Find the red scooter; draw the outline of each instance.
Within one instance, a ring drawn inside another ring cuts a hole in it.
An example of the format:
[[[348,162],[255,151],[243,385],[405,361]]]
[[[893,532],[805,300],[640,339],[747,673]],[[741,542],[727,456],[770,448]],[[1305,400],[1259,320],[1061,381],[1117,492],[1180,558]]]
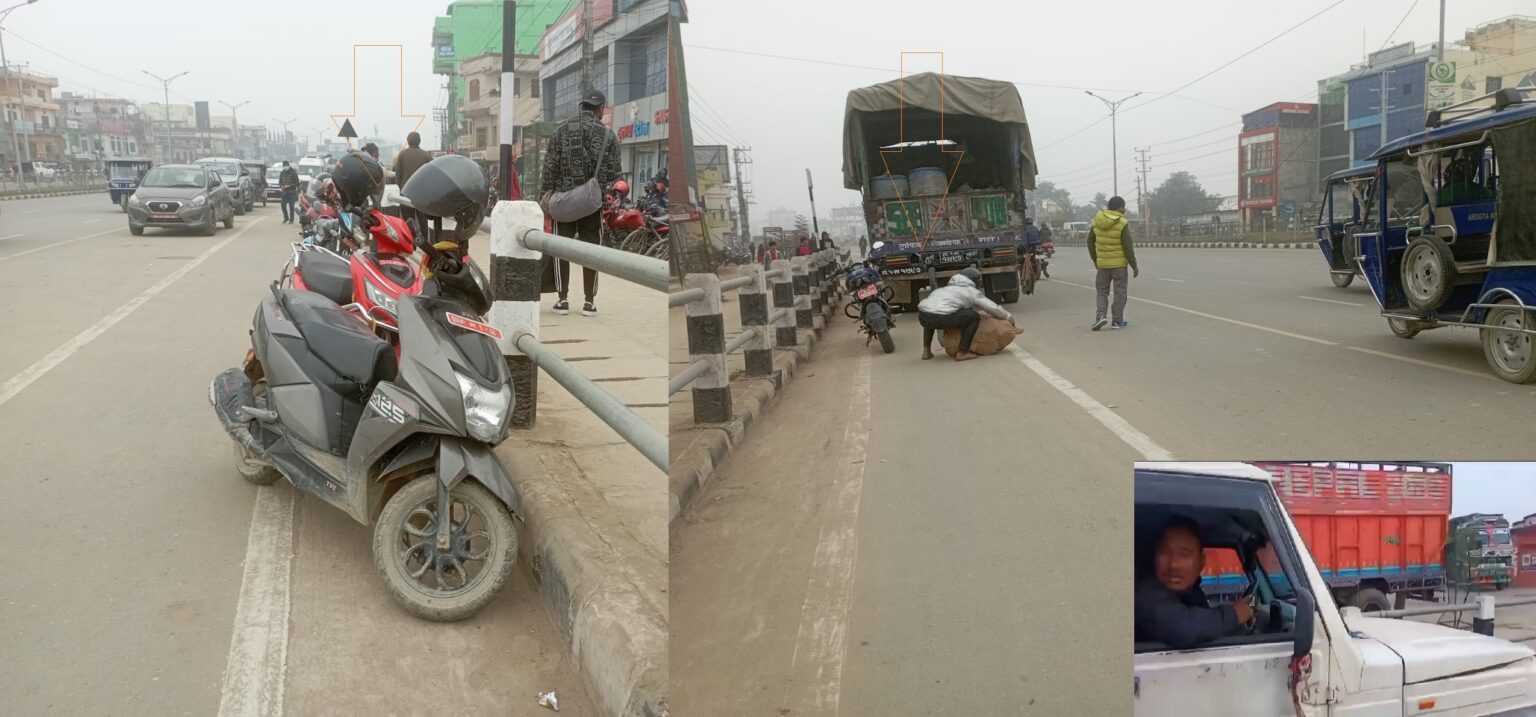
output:
[[[425,282],[419,262],[413,257],[416,247],[409,224],[403,219],[387,215],[375,208],[364,211],[344,210],[341,214],[344,231],[350,233],[358,249],[346,256],[323,246],[295,243],[291,274],[287,276],[293,288],[316,292],[355,313],[371,324],[389,330],[383,336],[391,340],[397,328],[397,303],[402,295],[420,295]]]

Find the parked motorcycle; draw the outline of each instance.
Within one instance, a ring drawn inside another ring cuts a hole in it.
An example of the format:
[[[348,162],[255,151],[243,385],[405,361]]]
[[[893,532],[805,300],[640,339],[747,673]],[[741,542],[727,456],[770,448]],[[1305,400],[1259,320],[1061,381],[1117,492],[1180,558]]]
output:
[[[419,295],[404,294],[387,308],[398,328],[398,352],[376,335],[368,318],[319,293],[273,285],[261,302],[251,331],[252,347],[241,367],[225,370],[210,383],[210,402],[234,443],[238,469],[249,482],[267,486],[282,477],[373,529],[373,559],[393,599],[411,614],[440,621],[466,619],[490,602],[504,585],[515,564],[517,543],[513,520],[520,502],[509,476],[492,449],[505,436],[515,398],[496,342],[501,335],[481,318],[490,305],[489,280],[461,254],[464,230],[475,231],[479,222],[459,225],[452,240],[434,241],[424,235],[415,245],[425,253],[428,282]],[[434,217],[462,215],[469,204],[483,212],[484,182],[460,186],[456,168],[447,167],[424,178],[414,208]],[[350,175],[383,176],[377,164],[348,156],[337,173],[346,177],[341,192],[348,205],[362,205],[372,187]]]
[[[839,270],[845,275],[845,287],[853,299],[845,306],[844,313],[850,318],[860,321],[860,329],[866,336],[866,347],[871,339],[878,339],[885,354],[894,353],[894,341],[890,333],[895,324],[889,300],[895,293],[882,284],[878,269],[869,261]]]

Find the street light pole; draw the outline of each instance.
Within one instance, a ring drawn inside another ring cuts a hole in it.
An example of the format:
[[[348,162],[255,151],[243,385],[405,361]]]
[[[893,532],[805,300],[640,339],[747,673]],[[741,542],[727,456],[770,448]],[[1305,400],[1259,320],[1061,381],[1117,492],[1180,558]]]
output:
[[[232,105],[221,100],[220,103],[224,105],[231,110],[232,116],[232,145],[234,150],[233,154],[238,158],[244,158],[240,156],[240,142],[238,132],[238,108],[250,102],[244,101],[240,103]]]
[[[14,122],[10,118],[9,113],[6,113],[6,123],[11,135],[12,147],[17,174],[18,187],[22,187],[23,177],[20,156],[20,146],[18,133]],[[10,71],[8,62],[5,58],[3,42],[3,30],[0,30],[0,70],[4,71],[5,83],[4,87],[6,93],[10,93]],[[17,8],[36,2],[36,0],[27,0],[0,11],[0,24],[2,24],[8,15]],[[18,115],[24,120],[24,113],[25,99],[21,95],[20,83],[18,79],[17,88]]]
[[[1117,115],[1118,107],[1123,103],[1141,94],[1141,91],[1116,101],[1111,101],[1085,89],[1085,93],[1101,101],[1109,108],[1112,124],[1112,135],[1113,183],[1113,191],[1115,196],[1119,196],[1118,187],[1118,159],[1117,136]]]
[[[166,126],[165,135],[165,152],[167,156],[171,154],[171,138],[170,119],[168,95],[168,89],[170,82],[188,73],[190,71],[185,71],[172,76],[169,78],[163,78],[145,70],[141,70],[144,74],[148,75],[162,83],[164,94],[165,122]],[[162,164],[167,163],[167,159],[162,156],[161,161]]]
[[[273,121],[283,126],[284,130],[284,138],[283,140],[285,144],[290,141],[290,133],[288,127],[292,123],[298,120],[296,118],[285,121],[279,120],[274,117]]]

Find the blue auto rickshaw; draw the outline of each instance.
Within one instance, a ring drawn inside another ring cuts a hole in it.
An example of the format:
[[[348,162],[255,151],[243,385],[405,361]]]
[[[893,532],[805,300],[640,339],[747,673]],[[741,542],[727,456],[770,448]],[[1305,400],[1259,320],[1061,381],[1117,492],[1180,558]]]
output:
[[[1319,219],[1314,229],[1319,248],[1325,257],[1333,285],[1340,288],[1347,288],[1361,272],[1354,233],[1359,231],[1371,196],[1376,174],[1375,164],[1335,172],[1325,179]]]
[[[152,165],[150,159],[139,157],[112,158],[105,161],[109,192],[112,202],[126,212],[128,198],[133,195],[137,188],[140,180]]]
[[[1360,267],[1394,334],[1409,339],[1424,330],[1453,325],[1478,328],[1486,360],[1495,375],[1509,382],[1526,383],[1536,380],[1536,99],[1531,88],[1505,88],[1489,95],[1429,112],[1426,130],[1387,143],[1373,154],[1375,178],[1360,229],[1354,233]]]

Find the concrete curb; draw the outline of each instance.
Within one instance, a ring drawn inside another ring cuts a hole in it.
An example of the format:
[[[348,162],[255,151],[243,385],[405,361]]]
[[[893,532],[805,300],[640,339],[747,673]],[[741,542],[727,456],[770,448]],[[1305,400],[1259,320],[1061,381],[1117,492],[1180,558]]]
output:
[[[1252,242],[1150,242],[1134,241],[1135,248],[1193,248],[1216,249],[1316,249],[1316,242],[1296,242],[1274,243]],[[1056,242],[1057,246],[1086,247],[1086,242]]]
[[[77,190],[57,192],[23,194],[11,195],[0,195],[0,201],[29,199],[53,197],[107,193],[107,189],[95,189],[93,190]]]
[[[750,427],[772,402],[795,374],[801,363],[809,360],[820,337],[820,332],[828,326],[842,296],[840,287],[816,317],[816,329],[798,332],[800,343],[790,349],[775,349],[773,375],[766,377],[742,377],[732,382],[733,419],[727,424],[697,426],[707,434],[671,459],[669,475],[669,527],[675,530],[690,503],[712,478],[715,468],[723,462],[733,448],[744,440]]]

